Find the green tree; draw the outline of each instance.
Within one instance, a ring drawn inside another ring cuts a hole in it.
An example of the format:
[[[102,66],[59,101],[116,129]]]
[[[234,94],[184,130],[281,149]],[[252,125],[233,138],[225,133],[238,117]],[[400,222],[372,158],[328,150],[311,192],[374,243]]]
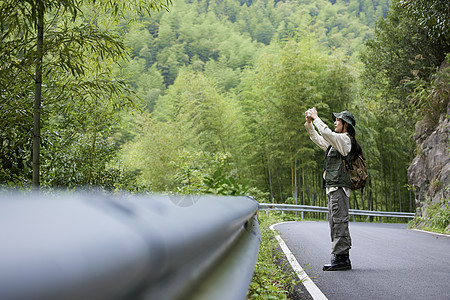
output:
[[[363,105],[366,111],[371,111],[370,126],[374,131],[376,151],[372,150],[368,159],[371,170],[375,175],[369,189],[374,191],[374,203],[379,209],[394,210],[413,209],[411,194],[406,190],[407,178],[406,171],[413,156],[414,143],[411,138],[414,131],[414,123],[425,115],[428,121],[433,113],[429,114],[430,106],[435,113],[444,111],[445,102],[441,101],[439,97],[433,98],[428,98],[426,90],[437,69],[445,59],[445,54],[450,51],[449,42],[449,32],[445,26],[448,19],[448,4],[444,1],[406,1],[398,0],[393,2],[385,19],[381,20],[376,27],[374,38],[367,41],[367,48],[363,53],[362,59],[365,65],[363,76],[363,96],[367,98],[367,102]],[[430,122],[425,120],[420,126],[434,126]]]
[[[412,17],[416,21],[419,26],[425,30],[428,37],[430,37],[433,42],[441,46],[444,53],[448,53],[450,44],[450,11],[448,2],[440,0],[419,0],[415,1],[407,0],[398,0],[398,5],[404,9],[405,13]]]
[[[239,180],[238,168],[246,169],[241,165],[245,160],[245,131],[240,119],[240,109],[235,99],[219,93],[214,80],[203,75],[186,69],[181,71],[173,85],[169,87],[166,94],[159,99],[151,119],[139,123],[139,133],[137,138],[124,147],[124,158],[128,165],[141,172],[140,180],[156,191],[174,190],[179,192],[194,191],[208,191],[208,186],[204,180],[206,177],[214,179],[215,172],[219,169],[214,162],[219,157],[225,155],[230,164],[228,168],[223,170],[225,178]],[[219,176],[216,181],[224,179]],[[208,182],[213,184],[214,180]],[[236,167],[231,168],[231,164]]]
[[[33,187],[38,188],[40,184],[40,163],[42,92],[43,81],[55,70],[71,72],[74,76],[81,77],[85,75],[87,70],[99,73],[109,70],[100,70],[101,61],[111,59],[120,60],[124,58],[126,52],[122,42],[117,35],[112,34],[96,22],[83,22],[83,9],[87,7],[93,9],[94,15],[98,11],[109,12],[113,19],[118,20],[124,17],[130,10],[147,13],[167,7],[168,3],[148,1],[41,1],[21,1],[11,0],[0,3],[0,18],[2,38],[1,49],[2,56],[8,61],[3,67],[1,81],[8,82],[13,79],[9,76],[22,72],[34,75],[35,86],[34,90],[33,129]],[[96,89],[121,89],[121,85],[114,85],[90,81],[89,83],[96,85]],[[91,69],[85,63],[87,57],[96,63]],[[34,65],[34,72],[29,71]]]
[[[201,74],[191,72],[186,70],[179,75],[174,85],[169,88],[166,95],[160,99],[159,105],[156,109],[155,114],[158,120],[177,123],[185,138],[184,139],[186,145],[198,145],[199,149],[214,153],[219,151],[226,152],[233,152],[236,144],[239,142],[240,130],[238,115],[239,108],[233,99],[226,98],[218,92],[213,81]]]
[[[438,30],[442,24],[440,23],[433,29],[422,26],[423,20],[434,20],[435,10],[423,11],[422,18],[417,18],[417,13],[410,12],[405,6],[411,9],[414,5],[407,1],[394,1],[387,17],[379,22],[375,31],[375,37],[367,42],[367,49],[363,54],[362,59],[365,65],[364,80],[373,87],[377,86],[381,89],[385,87],[385,83],[387,78],[387,86],[393,94],[397,94],[397,102],[392,105],[398,108],[406,108],[408,95],[413,91],[414,87],[413,81],[420,78],[429,80],[431,74],[435,73],[437,68],[444,60],[446,55],[450,50],[448,31],[443,30],[438,39],[438,33],[434,33],[433,38],[429,39],[429,33]]]
[[[173,123],[164,123],[156,122],[147,112],[135,115],[136,124],[134,128],[136,136],[134,140],[127,143],[121,148],[122,159],[127,169],[138,175],[137,181],[139,185],[150,191],[173,191],[177,189],[173,179],[177,171],[174,167],[179,153],[179,149],[182,149],[184,139]]]
[[[312,184],[307,184],[307,176],[316,177],[316,168],[321,168],[315,161],[320,161],[323,154],[315,148],[309,139],[303,127],[304,119],[303,112],[313,106],[318,107],[324,120],[330,120],[332,110],[346,107],[352,103],[351,91],[353,82],[349,70],[339,60],[328,57],[312,37],[301,39],[291,39],[284,44],[282,49],[274,54],[265,54],[259,59],[254,73],[244,78],[245,88],[241,96],[248,126],[254,140],[256,151],[253,164],[260,170],[264,170],[266,188],[262,187],[281,201],[290,196],[295,199],[299,188],[302,192],[301,202],[306,203],[308,191],[313,189]],[[320,190],[320,184],[316,179],[314,189]]]
[[[32,170],[30,151],[32,144],[33,113],[32,100],[32,96],[29,91],[33,89],[33,84],[28,77],[29,76],[15,70],[8,69],[8,64],[5,60],[0,62],[0,75],[5,71],[9,71],[12,81],[8,82],[3,80],[0,81],[0,87],[2,91],[0,98],[0,125],[2,129],[0,133],[0,184],[14,185],[27,185],[24,174],[29,174]]]

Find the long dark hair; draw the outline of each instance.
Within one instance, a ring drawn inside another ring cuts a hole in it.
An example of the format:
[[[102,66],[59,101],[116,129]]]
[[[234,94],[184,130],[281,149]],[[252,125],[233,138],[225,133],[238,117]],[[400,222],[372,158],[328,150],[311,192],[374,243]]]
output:
[[[361,154],[362,156],[362,149],[358,142],[356,140],[355,135],[356,133],[354,128],[351,124],[347,123],[348,125],[347,129],[347,133],[351,136],[351,140],[352,146],[351,144],[351,149],[350,154],[351,152],[351,158],[354,159],[360,155]],[[344,123],[346,122],[344,121],[343,121]]]

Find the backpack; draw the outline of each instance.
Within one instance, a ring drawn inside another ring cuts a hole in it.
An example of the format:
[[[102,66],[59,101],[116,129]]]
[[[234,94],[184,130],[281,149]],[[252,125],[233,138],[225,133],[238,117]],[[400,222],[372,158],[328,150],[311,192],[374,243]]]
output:
[[[350,178],[352,185],[352,190],[356,190],[359,189],[364,188],[369,176],[368,175],[366,164],[366,160],[362,153],[355,158],[352,158],[350,162],[350,166],[347,164],[345,159],[343,159],[344,165],[348,171],[350,176]]]

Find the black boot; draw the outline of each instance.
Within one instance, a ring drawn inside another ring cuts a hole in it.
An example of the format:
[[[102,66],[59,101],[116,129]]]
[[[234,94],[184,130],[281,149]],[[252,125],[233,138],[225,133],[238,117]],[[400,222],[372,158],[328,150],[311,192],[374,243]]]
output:
[[[332,255],[331,262],[331,264],[327,264],[323,266],[323,271],[332,271],[347,270],[351,269],[351,263],[349,258],[349,254],[339,254],[337,255]]]

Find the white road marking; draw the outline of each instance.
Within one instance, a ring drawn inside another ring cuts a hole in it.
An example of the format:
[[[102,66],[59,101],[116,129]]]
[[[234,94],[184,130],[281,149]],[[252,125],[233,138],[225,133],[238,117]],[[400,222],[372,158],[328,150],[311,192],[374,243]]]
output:
[[[291,265],[294,271],[302,282],[302,283],[308,291],[311,296],[314,300],[327,300],[326,296],[322,292],[314,283],[306,273],[288,247],[280,235],[276,234],[275,238],[276,238],[287,259]],[[270,229],[275,232],[274,226],[282,223],[270,225]]]
[[[427,233],[437,235],[446,237],[450,237],[450,235],[438,233],[434,232],[428,231],[417,229],[413,229],[411,230]]]

